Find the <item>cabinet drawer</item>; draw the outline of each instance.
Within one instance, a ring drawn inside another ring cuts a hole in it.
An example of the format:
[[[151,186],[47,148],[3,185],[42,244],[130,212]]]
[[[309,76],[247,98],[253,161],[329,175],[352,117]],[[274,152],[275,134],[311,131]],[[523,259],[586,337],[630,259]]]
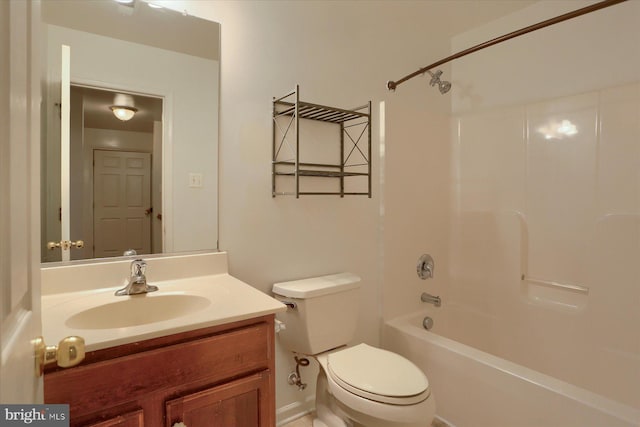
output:
[[[220,382],[227,379],[247,373],[255,372],[269,368],[271,347],[269,337],[268,323],[260,323],[251,326],[171,346],[46,374],[44,383],[45,403],[66,403],[70,405],[72,419],[128,402],[139,400],[159,391],[191,386],[196,387]]]

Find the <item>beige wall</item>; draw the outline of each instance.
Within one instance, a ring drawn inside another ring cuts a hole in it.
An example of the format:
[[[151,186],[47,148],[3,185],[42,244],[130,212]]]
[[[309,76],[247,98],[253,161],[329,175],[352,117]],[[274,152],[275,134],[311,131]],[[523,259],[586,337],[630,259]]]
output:
[[[350,270],[362,277],[361,317],[357,339],[377,344],[382,311],[389,317],[419,306],[420,293],[425,290],[436,292],[446,275],[448,189],[439,184],[447,180],[449,165],[448,142],[450,98],[429,87],[425,78],[408,82],[392,94],[385,89],[386,80],[398,78],[449,53],[449,37],[475,22],[481,22],[501,11],[522,7],[517,3],[480,2],[243,1],[171,2],[175,8],[221,22],[220,247],[229,251],[230,273],[269,294],[273,282]],[[271,197],[271,99],[292,89],[299,83],[303,101],[351,108],[372,99],[374,107],[373,130],[374,197],[309,197],[301,198]],[[291,358],[278,348],[277,379],[277,403],[280,420],[296,411],[296,403],[312,397],[314,373],[303,371],[304,380],[311,384],[303,394],[285,383],[292,366]],[[436,281],[423,283],[415,276],[415,261],[424,251],[436,256]],[[380,118],[380,104],[385,101],[385,121]],[[387,129],[387,138],[379,137]]]

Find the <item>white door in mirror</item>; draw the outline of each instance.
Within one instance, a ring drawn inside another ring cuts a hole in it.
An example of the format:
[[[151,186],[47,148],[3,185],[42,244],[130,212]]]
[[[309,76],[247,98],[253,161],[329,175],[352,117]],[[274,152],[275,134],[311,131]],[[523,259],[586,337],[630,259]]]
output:
[[[150,217],[151,195],[151,154],[134,152],[94,150],[94,257],[120,256],[125,250],[135,249],[138,254],[146,254],[151,252],[151,221]]]

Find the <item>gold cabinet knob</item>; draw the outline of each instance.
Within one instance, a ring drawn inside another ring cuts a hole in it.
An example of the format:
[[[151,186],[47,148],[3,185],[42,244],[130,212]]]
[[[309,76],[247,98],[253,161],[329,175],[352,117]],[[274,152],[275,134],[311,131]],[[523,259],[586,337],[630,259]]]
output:
[[[44,372],[44,366],[57,362],[57,365],[63,368],[73,367],[81,363],[85,356],[85,342],[83,338],[78,336],[70,336],[61,340],[57,346],[47,346],[44,341],[43,337],[39,337],[34,340],[35,352],[36,374],[40,377]]]

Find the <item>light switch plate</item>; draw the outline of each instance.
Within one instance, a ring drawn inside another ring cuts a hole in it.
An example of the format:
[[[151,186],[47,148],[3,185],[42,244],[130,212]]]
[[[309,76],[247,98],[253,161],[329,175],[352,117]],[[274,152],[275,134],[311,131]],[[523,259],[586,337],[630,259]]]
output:
[[[189,182],[188,186],[191,188],[202,188],[203,184],[203,174],[201,173],[189,173]]]

